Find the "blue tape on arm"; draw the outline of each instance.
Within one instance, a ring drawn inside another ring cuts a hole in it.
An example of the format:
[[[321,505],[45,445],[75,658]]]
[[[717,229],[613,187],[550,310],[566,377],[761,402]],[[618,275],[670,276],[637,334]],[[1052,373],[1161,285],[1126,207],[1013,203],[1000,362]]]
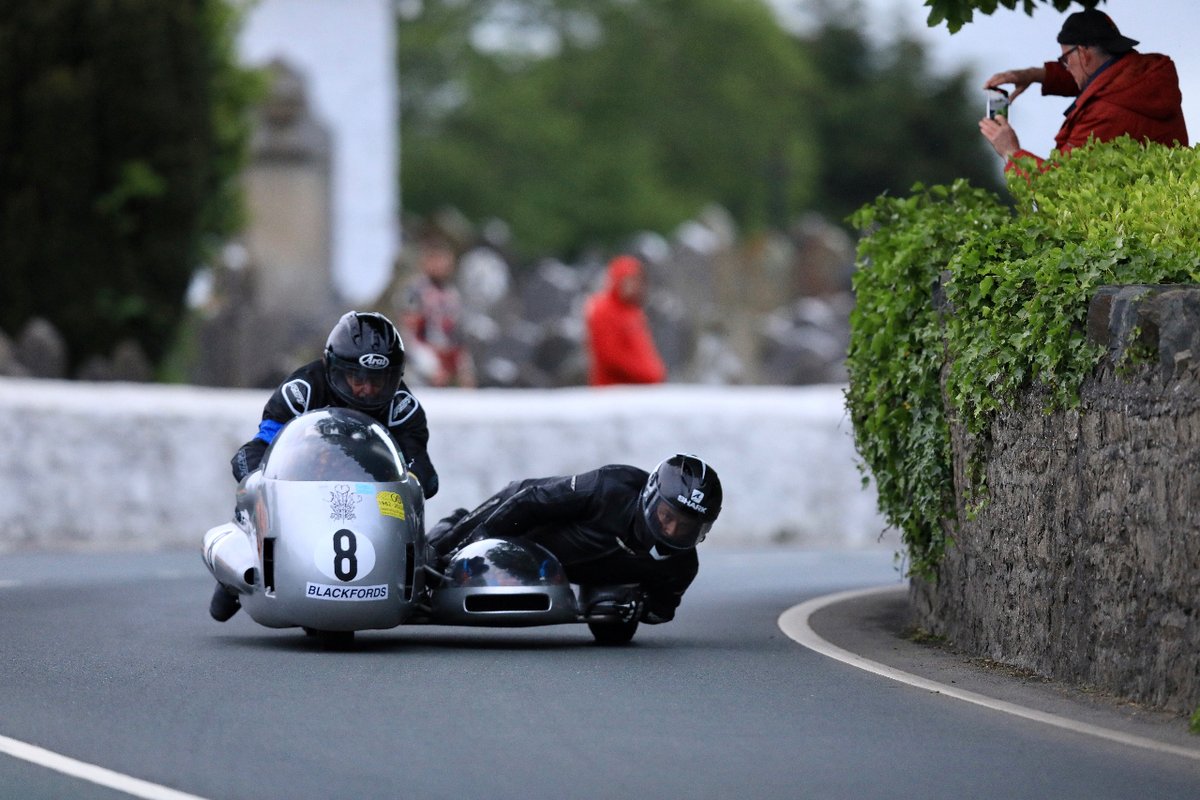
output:
[[[283,427],[283,424],[277,421],[264,419],[260,424],[258,432],[255,437],[269,444],[273,441]]]

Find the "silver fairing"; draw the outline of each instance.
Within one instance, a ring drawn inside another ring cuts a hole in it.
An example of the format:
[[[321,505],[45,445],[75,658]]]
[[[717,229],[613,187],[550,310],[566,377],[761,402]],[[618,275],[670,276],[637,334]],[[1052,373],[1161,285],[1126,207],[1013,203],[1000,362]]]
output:
[[[239,487],[234,521],[212,528],[204,537],[203,559],[216,579],[241,593],[242,608],[256,621],[268,627],[302,627],[324,631],[347,631],[395,627],[413,614],[424,590],[424,555],[423,494],[417,481],[408,475],[402,458],[386,430],[368,417],[346,409],[327,408],[296,417],[282,430],[269,450],[261,469],[248,476]]]
[[[446,572],[447,582],[433,593],[432,605],[434,617],[439,623],[512,627],[574,622],[579,621],[576,598],[560,564],[550,552],[536,544],[519,540],[488,539],[466,545],[456,553]]]

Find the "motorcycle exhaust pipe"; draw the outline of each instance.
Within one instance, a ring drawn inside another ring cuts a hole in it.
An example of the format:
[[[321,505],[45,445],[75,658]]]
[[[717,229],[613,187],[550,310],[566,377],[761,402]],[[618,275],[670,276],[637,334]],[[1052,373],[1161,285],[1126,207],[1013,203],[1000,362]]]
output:
[[[217,581],[229,588],[242,594],[251,594],[257,581],[258,573],[256,555],[245,533],[235,524],[231,522],[210,529],[205,535],[203,541],[203,559],[210,572]]]

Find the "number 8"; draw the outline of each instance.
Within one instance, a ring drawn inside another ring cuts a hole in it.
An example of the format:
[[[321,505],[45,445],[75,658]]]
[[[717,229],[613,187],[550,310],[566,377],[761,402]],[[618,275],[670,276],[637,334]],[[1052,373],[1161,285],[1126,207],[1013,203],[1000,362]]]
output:
[[[356,577],[358,568],[357,559],[355,555],[357,547],[356,537],[353,532],[342,528],[333,534],[334,564],[334,572],[341,581],[351,581]]]

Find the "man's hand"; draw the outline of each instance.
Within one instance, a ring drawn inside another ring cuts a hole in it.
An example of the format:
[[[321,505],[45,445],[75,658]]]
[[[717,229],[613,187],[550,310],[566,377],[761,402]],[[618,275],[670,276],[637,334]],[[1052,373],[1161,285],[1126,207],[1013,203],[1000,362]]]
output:
[[[993,118],[982,118],[979,123],[980,132],[988,141],[999,156],[1007,161],[1021,148],[1017,134],[1011,126],[1007,118],[1003,116],[997,116]]]
[[[991,76],[984,84],[985,89],[997,88],[1004,84],[1013,84],[1014,88],[1009,95],[1010,103],[1026,90],[1031,84],[1043,82],[1046,70],[1042,67],[1032,67],[1030,68],[1002,71]]]

